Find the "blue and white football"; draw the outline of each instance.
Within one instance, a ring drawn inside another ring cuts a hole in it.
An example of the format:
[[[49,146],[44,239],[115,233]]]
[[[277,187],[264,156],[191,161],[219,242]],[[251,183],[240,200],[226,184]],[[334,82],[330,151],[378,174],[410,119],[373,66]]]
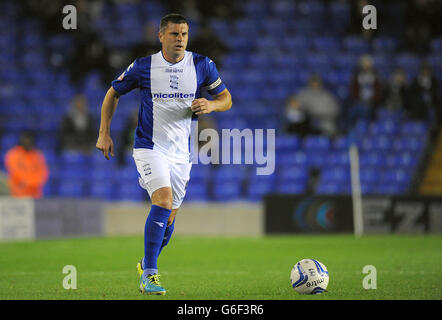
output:
[[[326,289],[328,285],[329,280],[329,276],[328,271],[324,264],[314,259],[303,259],[294,265],[290,277],[292,286],[295,291],[301,294],[316,294],[323,293]]]

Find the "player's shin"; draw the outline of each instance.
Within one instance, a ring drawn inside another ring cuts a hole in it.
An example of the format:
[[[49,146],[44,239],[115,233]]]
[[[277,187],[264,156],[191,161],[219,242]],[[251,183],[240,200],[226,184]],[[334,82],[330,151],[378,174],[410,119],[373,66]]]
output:
[[[162,250],[169,242],[171,237],[174,230],[175,219],[174,219],[171,225],[167,226],[166,230],[165,231],[164,237],[161,245],[160,252],[160,254]]]
[[[145,226],[144,238],[144,242],[145,254],[143,261],[143,267],[145,275],[158,273],[157,261],[161,248],[165,234],[166,229],[169,216],[170,216],[171,210],[158,206],[152,205],[151,209],[147,218]]]

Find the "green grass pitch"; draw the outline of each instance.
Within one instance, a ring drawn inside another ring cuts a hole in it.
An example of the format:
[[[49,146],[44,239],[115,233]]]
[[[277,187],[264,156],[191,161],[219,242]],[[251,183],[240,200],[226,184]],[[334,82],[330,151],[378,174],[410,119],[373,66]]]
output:
[[[411,235],[367,236],[356,240],[352,235],[300,235],[296,236],[271,236],[252,238],[231,238],[174,236],[159,258],[159,265],[162,284],[167,290],[167,296],[149,296],[138,293],[139,280],[136,270],[136,264],[143,252],[143,237],[116,237],[88,238],[0,243],[0,299],[92,299],[207,300],[218,299],[222,300],[247,299],[253,300],[350,299],[442,299],[442,237],[438,235]],[[327,293],[314,296],[299,295],[291,288],[289,277],[292,266],[301,258],[315,258],[325,264],[329,270],[330,280]],[[64,290],[62,283],[66,275],[62,273],[64,265],[75,265],[77,272],[77,290]],[[374,265],[377,271],[377,289],[365,290],[361,284],[365,276],[362,272],[364,265]]]

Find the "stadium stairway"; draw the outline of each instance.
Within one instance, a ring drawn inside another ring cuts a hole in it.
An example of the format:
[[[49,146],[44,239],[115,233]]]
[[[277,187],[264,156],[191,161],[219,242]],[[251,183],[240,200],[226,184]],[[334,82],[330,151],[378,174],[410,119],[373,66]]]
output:
[[[423,195],[442,195],[442,128],[440,128],[438,137],[436,141],[434,149],[427,166],[422,183],[421,183],[419,192]]]

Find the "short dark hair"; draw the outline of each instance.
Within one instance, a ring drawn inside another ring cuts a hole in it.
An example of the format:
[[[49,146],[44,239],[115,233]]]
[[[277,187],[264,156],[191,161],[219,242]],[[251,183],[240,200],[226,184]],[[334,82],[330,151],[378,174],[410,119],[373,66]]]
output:
[[[183,15],[175,13],[171,13],[169,14],[168,14],[161,19],[160,26],[160,31],[162,31],[168,26],[169,22],[175,24],[179,24],[183,23],[189,25],[186,19]]]

